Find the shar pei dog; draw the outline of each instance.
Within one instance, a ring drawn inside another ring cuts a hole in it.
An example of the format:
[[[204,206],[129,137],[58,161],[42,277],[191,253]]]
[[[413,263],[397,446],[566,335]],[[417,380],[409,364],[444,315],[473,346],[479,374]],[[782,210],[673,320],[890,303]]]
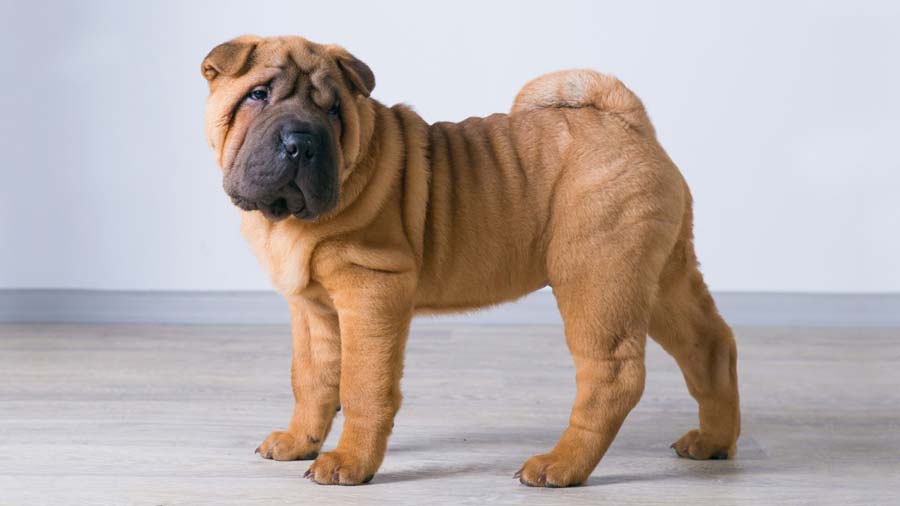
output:
[[[700,273],[693,245],[691,195],[681,174],[660,145],[640,99],[615,78],[589,70],[558,71],[533,79],[517,94],[509,113],[429,124],[406,105],[385,106],[370,96],[376,84],[372,69],[343,48],[291,37],[242,36],[213,48],[200,67],[209,87],[205,121],[207,138],[222,172],[225,192],[240,210],[243,234],[290,308],[293,345],[292,385],[296,403],[287,430],[272,432],[257,449],[264,458],[279,460],[315,459],[305,475],[318,484],[356,485],[370,481],[382,463],[401,400],[400,384],[407,336],[413,314],[465,311],[513,300],[550,285],[564,322],[565,339],[574,361],[577,391],[569,422],[553,449],[527,459],[514,476],[529,486],[562,487],[584,483],[611,444],[626,416],[643,395],[645,339],[650,334],[677,362],[699,409],[699,425],[672,444],[677,455],[698,460],[733,457],[740,428],[735,343],[731,329],[719,314]],[[343,409],[343,429],[335,449],[321,452],[337,410]]]

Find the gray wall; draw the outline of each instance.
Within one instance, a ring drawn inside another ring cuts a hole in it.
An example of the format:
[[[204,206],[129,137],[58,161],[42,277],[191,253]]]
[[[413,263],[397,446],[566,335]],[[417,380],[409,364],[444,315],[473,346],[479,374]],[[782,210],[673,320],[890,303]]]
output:
[[[201,59],[212,46],[240,33],[301,34],[318,41],[340,43],[369,63],[379,79],[374,96],[385,103],[409,102],[429,121],[506,111],[520,85],[545,71],[570,67],[590,67],[618,75],[643,97],[663,142],[692,185],[697,203],[698,248],[711,285],[715,290],[841,292],[900,291],[900,207],[897,203],[900,169],[896,148],[900,131],[900,9],[897,2],[459,2],[3,2],[0,24],[2,91],[0,98],[0,288],[44,287],[153,290],[235,290],[268,288],[268,283],[238,235],[237,215],[221,192],[219,175],[203,137],[202,112],[206,89],[198,71]]]

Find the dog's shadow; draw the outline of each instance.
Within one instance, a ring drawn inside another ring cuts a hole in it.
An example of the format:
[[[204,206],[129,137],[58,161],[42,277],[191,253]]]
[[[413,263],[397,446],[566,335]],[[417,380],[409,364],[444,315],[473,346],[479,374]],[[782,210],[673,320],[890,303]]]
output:
[[[608,486],[631,483],[673,480],[695,480],[726,479],[754,472],[742,462],[768,458],[754,442],[742,437],[744,454],[740,460],[696,461],[679,458],[673,452],[669,458],[680,463],[677,467],[663,466],[659,470],[642,473],[634,473],[604,474],[602,465],[582,487],[591,487]],[[371,485],[416,481],[444,479],[468,475],[496,475],[498,468],[507,468],[513,470],[520,462],[503,462],[491,459],[483,462],[446,463],[425,463],[414,468],[378,473]],[[432,446],[425,444],[395,446],[391,451],[406,452],[424,451]],[[665,451],[662,447],[653,451]],[[478,441],[478,436],[469,439]],[[513,481],[511,471],[508,478]]]
[[[471,463],[469,464],[452,464],[440,465],[434,464],[426,465],[413,469],[396,471],[377,475],[371,484],[385,484],[409,481],[415,481],[435,479],[443,479],[461,475],[484,473],[496,471],[496,466],[488,463]]]
[[[592,475],[582,487],[596,487],[641,482],[646,482],[685,479],[720,479],[724,477],[746,474],[748,470],[731,465],[729,461],[717,461],[701,469],[686,467],[680,471],[673,471],[639,474],[632,473]],[[427,465],[414,469],[403,470],[384,473],[377,475],[371,485],[452,478],[456,476],[494,473],[497,469],[497,464],[481,463],[464,464]],[[510,481],[514,480],[510,474]]]
[[[731,461],[720,460],[722,461],[705,461],[702,470],[692,466],[687,466],[677,471],[664,471],[642,474],[609,474],[591,475],[584,487],[607,486],[636,482],[643,482],[692,479],[718,479],[747,474],[748,470],[736,465]],[[672,459],[679,459],[673,455]]]

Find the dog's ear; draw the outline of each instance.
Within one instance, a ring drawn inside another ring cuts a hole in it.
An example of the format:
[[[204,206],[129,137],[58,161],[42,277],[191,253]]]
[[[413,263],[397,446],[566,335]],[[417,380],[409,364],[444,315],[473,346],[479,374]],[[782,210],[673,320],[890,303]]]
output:
[[[327,46],[328,51],[334,58],[342,74],[347,81],[349,85],[359,93],[366,97],[369,97],[375,86],[375,78],[373,73],[369,66],[355,57],[342,47],[334,45]]]
[[[249,40],[245,36],[219,45],[212,49],[204,59],[201,65],[201,71],[203,76],[211,83],[218,75],[231,76],[239,75],[246,67],[256,46],[256,42]]]

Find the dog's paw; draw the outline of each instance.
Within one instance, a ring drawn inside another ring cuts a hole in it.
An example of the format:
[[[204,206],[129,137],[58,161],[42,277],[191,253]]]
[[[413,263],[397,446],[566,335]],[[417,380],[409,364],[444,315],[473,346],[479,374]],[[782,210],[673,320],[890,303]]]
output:
[[[585,470],[573,464],[573,459],[564,458],[553,453],[533,456],[525,462],[520,470],[514,475],[522,484],[533,487],[541,487],[556,488],[581,485],[586,479],[592,469]]]
[[[372,480],[375,470],[368,460],[353,455],[336,449],[336,451],[325,453],[319,456],[303,476],[321,485],[354,485],[365,484]]]
[[[734,457],[735,449],[733,444],[724,443],[713,441],[708,437],[703,435],[696,428],[686,433],[677,441],[671,445],[679,457],[688,458],[698,460],[720,460]]]
[[[255,451],[264,458],[280,461],[305,460],[311,460],[317,457],[318,446],[303,437],[296,437],[292,434],[287,432],[275,431],[270,434],[259,446]]]

